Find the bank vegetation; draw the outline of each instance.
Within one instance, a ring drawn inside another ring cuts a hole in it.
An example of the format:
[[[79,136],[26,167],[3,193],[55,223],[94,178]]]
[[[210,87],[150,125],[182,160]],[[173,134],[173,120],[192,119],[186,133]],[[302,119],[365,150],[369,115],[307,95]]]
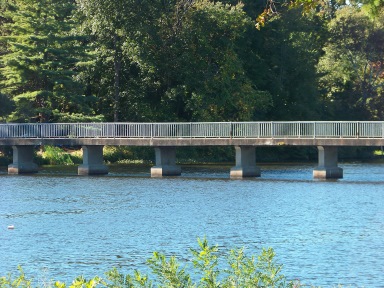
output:
[[[18,275],[11,275],[0,277],[0,288],[30,288],[34,287],[49,288],[92,288],[96,287],[119,288],[150,288],[155,287],[172,288],[204,288],[239,288],[262,287],[286,287],[297,288],[306,286],[298,280],[289,281],[282,273],[283,266],[275,261],[275,253],[272,248],[262,249],[259,255],[247,256],[244,248],[232,249],[226,254],[219,250],[218,246],[212,245],[205,239],[198,239],[198,249],[191,249],[191,259],[180,261],[174,256],[167,256],[162,253],[154,252],[152,257],[146,261],[149,272],[145,274],[137,270],[130,274],[124,274],[115,268],[105,273],[105,278],[97,276],[90,279],[79,276],[70,283],[66,283],[49,279],[38,279],[39,284],[35,283],[36,279],[28,278],[20,266]]]

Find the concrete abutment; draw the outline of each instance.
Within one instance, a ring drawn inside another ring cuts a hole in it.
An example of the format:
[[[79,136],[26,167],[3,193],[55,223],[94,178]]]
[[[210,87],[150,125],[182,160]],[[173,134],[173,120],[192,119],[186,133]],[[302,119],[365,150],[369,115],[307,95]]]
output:
[[[155,164],[156,165],[151,168],[151,177],[173,176],[180,176],[181,174],[181,167],[177,165],[176,164],[176,148],[174,147],[155,147],[155,152],[156,160]]]
[[[256,164],[256,146],[246,145],[235,145],[236,159],[236,165],[230,169],[230,178],[236,179],[250,177],[260,177],[260,169]],[[334,179],[343,178],[343,169],[338,166],[338,146],[318,146],[318,166],[313,171],[313,177],[316,179]],[[155,147],[156,163],[151,169],[151,177],[176,176],[182,175],[180,166],[176,165],[176,146],[160,146]],[[104,164],[103,155],[103,149],[104,145],[83,145],[83,164],[78,166],[78,175],[99,175],[108,173],[108,167]],[[13,145],[13,162],[8,167],[8,174],[19,174],[34,173],[38,172],[38,166],[34,161],[34,145]]]
[[[103,155],[103,145],[85,145],[87,146],[82,146],[83,154],[83,164],[78,166],[78,175],[99,175],[108,174],[108,167],[104,164]]]
[[[317,179],[336,179],[343,178],[343,169],[338,166],[338,146],[318,146],[318,167],[314,169],[313,173],[313,177]]]
[[[37,164],[33,162],[34,158],[34,146],[28,145],[24,146],[20,145],[15,145],[17,146],[12,146],[13,150],[13,163],[9,165],[8,166],[8,174],[20,174],[37,173],[38,171],[38,166]]]
[[[253,146],[235,146],[236,160],[236,166],[231,168],[230,173],[230,178],[235,179],[239,179],[247,177],[258,177],[261,175],[260,168],[256,166],[256,148]]]

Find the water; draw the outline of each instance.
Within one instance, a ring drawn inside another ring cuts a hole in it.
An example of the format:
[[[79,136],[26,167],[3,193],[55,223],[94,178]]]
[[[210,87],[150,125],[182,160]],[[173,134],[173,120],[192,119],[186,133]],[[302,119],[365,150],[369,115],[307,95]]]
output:
[[[262,178],[246,180],[229,180],[229,167],[217,167],[207,166],[183,167],[183,176],[160,179],[150,178],[148,167],[111,167],[109,176],[93,177],[76,176],[76,167],[45,167],[39,174],[31,176],[7,176],[5,167],[0,171],[0,275],[16,271],[17,265],[21,265],[27,274],[37,279],[53,279],[68,282],[81,274],[88,278],[100,275],[115,266],[125,273],[132,273],[133,269],[146,270],[145,262],[155,250],[171,255],[177,255],[182,262],[188,262],[190,248],[197,248],[196,238],[206,236],[211,244],[218,244],[222,251],[236,247],[246,247],[246,253],[258,254],[263,246],[275,248],[277,262],[284,264],[282,273],[290,279],[299,279],[303,283],[328,287],[341,283],[348,287],[384,287],[384,164],[341,164],[344,169],[344,179],[333,181],[318,181],[312,179],[312,165],[286,165],[262,166]],[[11,224],[15,226],[14,231],[6,228]]]

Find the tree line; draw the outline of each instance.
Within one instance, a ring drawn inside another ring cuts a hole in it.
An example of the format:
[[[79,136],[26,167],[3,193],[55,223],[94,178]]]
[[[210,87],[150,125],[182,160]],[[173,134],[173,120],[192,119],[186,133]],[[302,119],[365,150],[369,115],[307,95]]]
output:
[[[352,120],[384,120],[384,19],[383,0],[368,1],[318,0],[285,2],[248,0],[239,1],[179,0],[0,0],[0,122],[163,121]]]

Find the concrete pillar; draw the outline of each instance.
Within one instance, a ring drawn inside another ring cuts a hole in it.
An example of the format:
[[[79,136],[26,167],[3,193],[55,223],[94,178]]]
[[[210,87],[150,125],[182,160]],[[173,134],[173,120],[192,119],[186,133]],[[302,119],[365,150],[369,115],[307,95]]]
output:
[[[343,178],[343,169],[338,166],[338,147],[334,146],[318,146],[318,167],[314,169],[313,173],[313,177],[319,179],[332,179]]]
[[[176,165],[176,151],[175,147],[156,147],[155,150],[156,160],[156,164],[155,166],[151,168],[151,177],[173,176],[177,176],[181,175],[181,167]]]
[[[34,173],[38,172],[38,165],[33,162],[34,154],[34,146],[27,145],[29,146],[13,146],[13,163],[8,166],[8,174],[17,174]]]
[[[236,166],[231,168],[230,173],[230,178],[235,178],[254,177],[258,177],[261,175],[260,168],[256,166],[256,154],[254,146],[235,146],[236,158]]]
[[[93,175],[108,174],[108,167],[104,164],[103,157],[103,146],[101,145],[85,145],[87,146],[82,146],[83,154],[83,164],[78,166],[78,175]]]

